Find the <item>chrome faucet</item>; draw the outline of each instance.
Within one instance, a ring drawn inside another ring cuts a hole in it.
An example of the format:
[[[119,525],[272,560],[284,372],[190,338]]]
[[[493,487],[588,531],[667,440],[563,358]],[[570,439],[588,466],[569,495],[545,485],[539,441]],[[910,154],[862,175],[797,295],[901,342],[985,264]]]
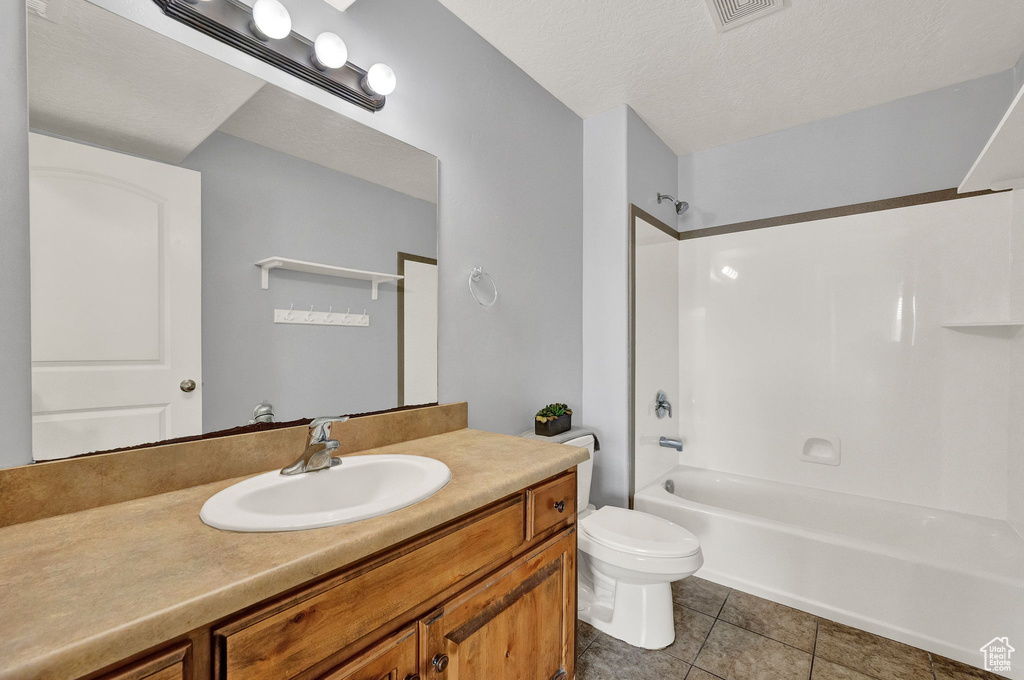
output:
[[[328,469],[342,463],[342,459],[331,456],[341,446],[337,440],[331,438],[332,424],[348,421],[348,416],[336,418],[316,418],[310,423],[304,452],[294,463],[282,469],[280,473],[287,476]]]

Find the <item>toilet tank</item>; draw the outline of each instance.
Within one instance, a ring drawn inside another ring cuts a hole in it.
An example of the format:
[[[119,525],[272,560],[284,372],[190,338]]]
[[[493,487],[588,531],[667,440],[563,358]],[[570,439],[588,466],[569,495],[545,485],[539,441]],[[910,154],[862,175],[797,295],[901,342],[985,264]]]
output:
[[[593,435],[585,435],[564,442],[565,445],[581,447],[588,449],[589,456],[588,460],[578,464],[577,471],[577,507],[579,511],[584,510],[589,504],[589,499],[593,468],[595,449],[595,439]]]

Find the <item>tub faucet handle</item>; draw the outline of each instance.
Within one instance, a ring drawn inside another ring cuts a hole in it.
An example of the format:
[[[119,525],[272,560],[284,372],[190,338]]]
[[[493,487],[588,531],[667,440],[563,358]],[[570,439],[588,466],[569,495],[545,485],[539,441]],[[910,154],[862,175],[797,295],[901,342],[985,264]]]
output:
[[[671,418],[672,416],[672,407],[664,391],[658,390],[656,397],[655,410],[658,419],[663,419],[666,415]]]

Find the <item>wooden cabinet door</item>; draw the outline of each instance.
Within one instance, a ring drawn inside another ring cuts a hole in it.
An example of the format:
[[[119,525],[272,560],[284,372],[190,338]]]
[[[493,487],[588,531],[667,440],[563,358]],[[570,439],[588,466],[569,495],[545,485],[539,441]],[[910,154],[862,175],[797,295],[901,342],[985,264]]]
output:
[[[573,677],[576,579],[576,537],[574,529],[569,529],[474,587],[454,598],[420,622],[421,647],[420,666],[424,680],[549,680]]]
[[[411,680],[417,677],[417,641],[416,626],[412,625],[401,630],[323,676],[318,680]]]
[[[118,669],[110,673],[102,675],[99,680],[186,680],[191,674],[192,655],[190,643],[183,643],[171,648]]]

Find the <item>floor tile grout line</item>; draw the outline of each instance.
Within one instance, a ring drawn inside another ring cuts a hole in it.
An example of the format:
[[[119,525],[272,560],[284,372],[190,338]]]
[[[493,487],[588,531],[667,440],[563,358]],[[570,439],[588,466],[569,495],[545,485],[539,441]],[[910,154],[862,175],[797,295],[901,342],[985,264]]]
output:
[[[771,637],[764,634],[736,624],[724,619],[717,619],[716,622],[721,621],[729,625],[779,644],[803,653],[813,656],[813,653],[799,647]]]
[[[816,656],[816,650],[820,620],[815,616],[815,630],[814,641],[812,645],[811,658],[811,663],[808,676],[808,680],[813,680],[813,673]]]
[[[710,671],[696,666],[696,662],[708,639],[709,639],[710,635],[718,621],[717,615],[711,626],[706,633],[696,654],[691,662],[691,668],[698,668],[698,669],[711,674]],[[723,608],[724,606],[724,600],[723,602]],[[687,675],[689,675],[688,671]]]

